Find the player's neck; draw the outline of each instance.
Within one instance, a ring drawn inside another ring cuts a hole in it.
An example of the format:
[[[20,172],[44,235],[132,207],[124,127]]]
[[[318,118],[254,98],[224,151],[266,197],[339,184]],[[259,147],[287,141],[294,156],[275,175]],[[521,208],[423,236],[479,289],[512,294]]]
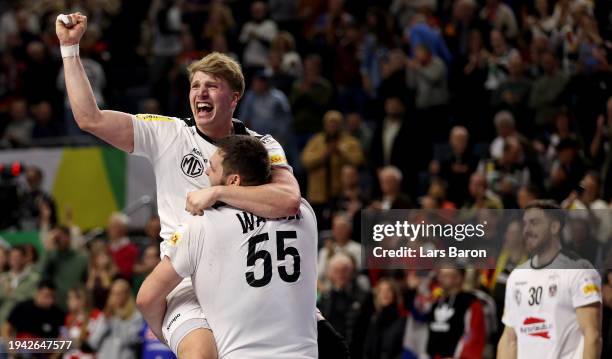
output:
[[[229,121],[219,121],[219,123],[214,124],[210,124],[206,126],[202,125],[197,125],[198,130],[204,134],[211,139],[215,141],[219,140],[232,134],[233,132],[233,125],[231,120]]]
[[[559,240],[555,239],[556,240],[552,240],[550,244],[540,252],[537,255],[537,267],[544,267],[551,263],[557,255],[561,249],[561,245]]]

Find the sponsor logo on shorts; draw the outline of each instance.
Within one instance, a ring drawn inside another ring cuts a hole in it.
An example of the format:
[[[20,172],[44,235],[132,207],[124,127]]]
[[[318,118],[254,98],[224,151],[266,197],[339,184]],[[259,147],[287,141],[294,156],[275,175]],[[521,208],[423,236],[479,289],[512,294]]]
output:
[[[180,316],[180,313],[177,313],[179,314],[175,315],[169,323],[167,327],[165,328],[168,330],[170,330],[170,328],[176,321]]]

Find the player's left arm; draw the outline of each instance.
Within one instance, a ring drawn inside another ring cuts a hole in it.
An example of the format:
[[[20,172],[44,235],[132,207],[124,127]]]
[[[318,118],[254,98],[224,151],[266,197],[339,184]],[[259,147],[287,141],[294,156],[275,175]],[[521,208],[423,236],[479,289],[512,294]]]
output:
[[[271,174],[271,182],[260,186],[218,186],[218,197],[217,201],[221,201],[237,208],[243,209],[258,216],[268,218],[275,218],[295,215],[299,210],[301,194],[298,182],[290,171],[284,168],[273,168]]]
[[[154,334],[161,341],[165,343],[162,332],[162,324],[166,310],[166,296],[181,282],[182,278],[173,267],[168,256],[164,258],[144,281],[137,295],[136,303],[143,316]]]
[[[601,302],[595,302],[587,305],[575,308],[576,312],[577,320],[584,337],[584,346],[582,359],[593,359],[600,358],[602,345],[601,329],[602,315]]]
[[[237,208],[243,209],[258,216],[266,218],[276,218],[295,215],[299,209],[301,196],[300,190],[297,181],[293,175],[288,169],[282,168],[272,168],[271,183],[258,186],[215,186],[188,193],[186,207],[187,211],[193,214],[199,215],[203,214],[203,210],[213,205],[217,202],[223,202]]]

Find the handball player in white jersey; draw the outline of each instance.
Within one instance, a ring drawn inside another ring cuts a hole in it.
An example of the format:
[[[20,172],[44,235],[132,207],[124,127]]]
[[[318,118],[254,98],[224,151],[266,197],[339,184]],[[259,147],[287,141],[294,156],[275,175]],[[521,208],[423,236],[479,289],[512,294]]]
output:
[[[78,44],[86,29],[87,18],[77,12],[56,20],[56,31],[61,47],[67,91],[74,117],[79,127],[125,152],[146,157],[152,163],[156,178],[157,192],[157,201],[162,228],[161,235],[164,240],[160,253],[164,257],[170,237],[177,227],[189,214],[203,214],[203,210],[220,201],[266,218],[275,218],[294,215],[299,209],[301,197],[298,184],[292,174],[280,145],[270,136],[259,137],[268,151],[273,168],[270,183],[260,186],[210,186],[209,180],[204,172],[215,149],[215,141],[234,133],[256,135],[247,129],[238,121],[232,119],[233,113],[244,91],[244,80],[239,64],[225,55],[214,53],[189,66],[190,87],[189,100],[193,115],[192,119],[181,119],[156,115],[134,115],[115,111],[99,110],[78,54]],[[189,279],[185,279],[168,297],[168,309],[163,327],[163,333],[157,332],[156,336],[167,343],[175,353],[183,357],[209,358],[216,356],[215,344]]]
[[[574,253],[564,251],[561,247],[560,235],[564,224],[564,214],[553,201],[534,201],[526,207],[523,216],[523,236],[530,258],[511,272],[507,282],[503,320],[505,328],[498,345],[497,358],[580,359],[599,359],[601,350],[601,326],[602,316],[601,279],[598,273],[586,260],[578,258]]]
[[[242,210],[222,204],[206,211],[203,216],[191,217],[177,230],[170,241],[166,256],[147,278],[139,291],[137,303],[149,325],[159,331],[161,327],[166,305],[164,298],[185,277],[191,277],[197,298],[206,312],[217,346],[219,358],[228,359],[240,358],[259,359],[317,359],[316,288],[317,228],[314,212],[307,201],[303,200],[296,216],[267,220]],[[251,186],[266,183],[270,175],[269,159],[265,148],[257,139],[247,136],[230,136],[219,141],[217,152],[212,156],[207,172],[212,185]]]

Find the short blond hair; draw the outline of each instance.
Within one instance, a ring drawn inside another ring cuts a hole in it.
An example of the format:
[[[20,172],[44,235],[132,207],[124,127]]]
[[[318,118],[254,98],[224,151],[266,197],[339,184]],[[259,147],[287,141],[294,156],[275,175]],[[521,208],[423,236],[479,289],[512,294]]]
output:
[[[214,52],[207,55],[201,59],[189,65],[187,69],[189,74],[190,83],[191,82],[196,72],[202,72],[219,78],[225,80],[233,91],[239,92],[241,98],[245,89],[245,82],[241,67],[239,63],[227,55],[218,52]]]

